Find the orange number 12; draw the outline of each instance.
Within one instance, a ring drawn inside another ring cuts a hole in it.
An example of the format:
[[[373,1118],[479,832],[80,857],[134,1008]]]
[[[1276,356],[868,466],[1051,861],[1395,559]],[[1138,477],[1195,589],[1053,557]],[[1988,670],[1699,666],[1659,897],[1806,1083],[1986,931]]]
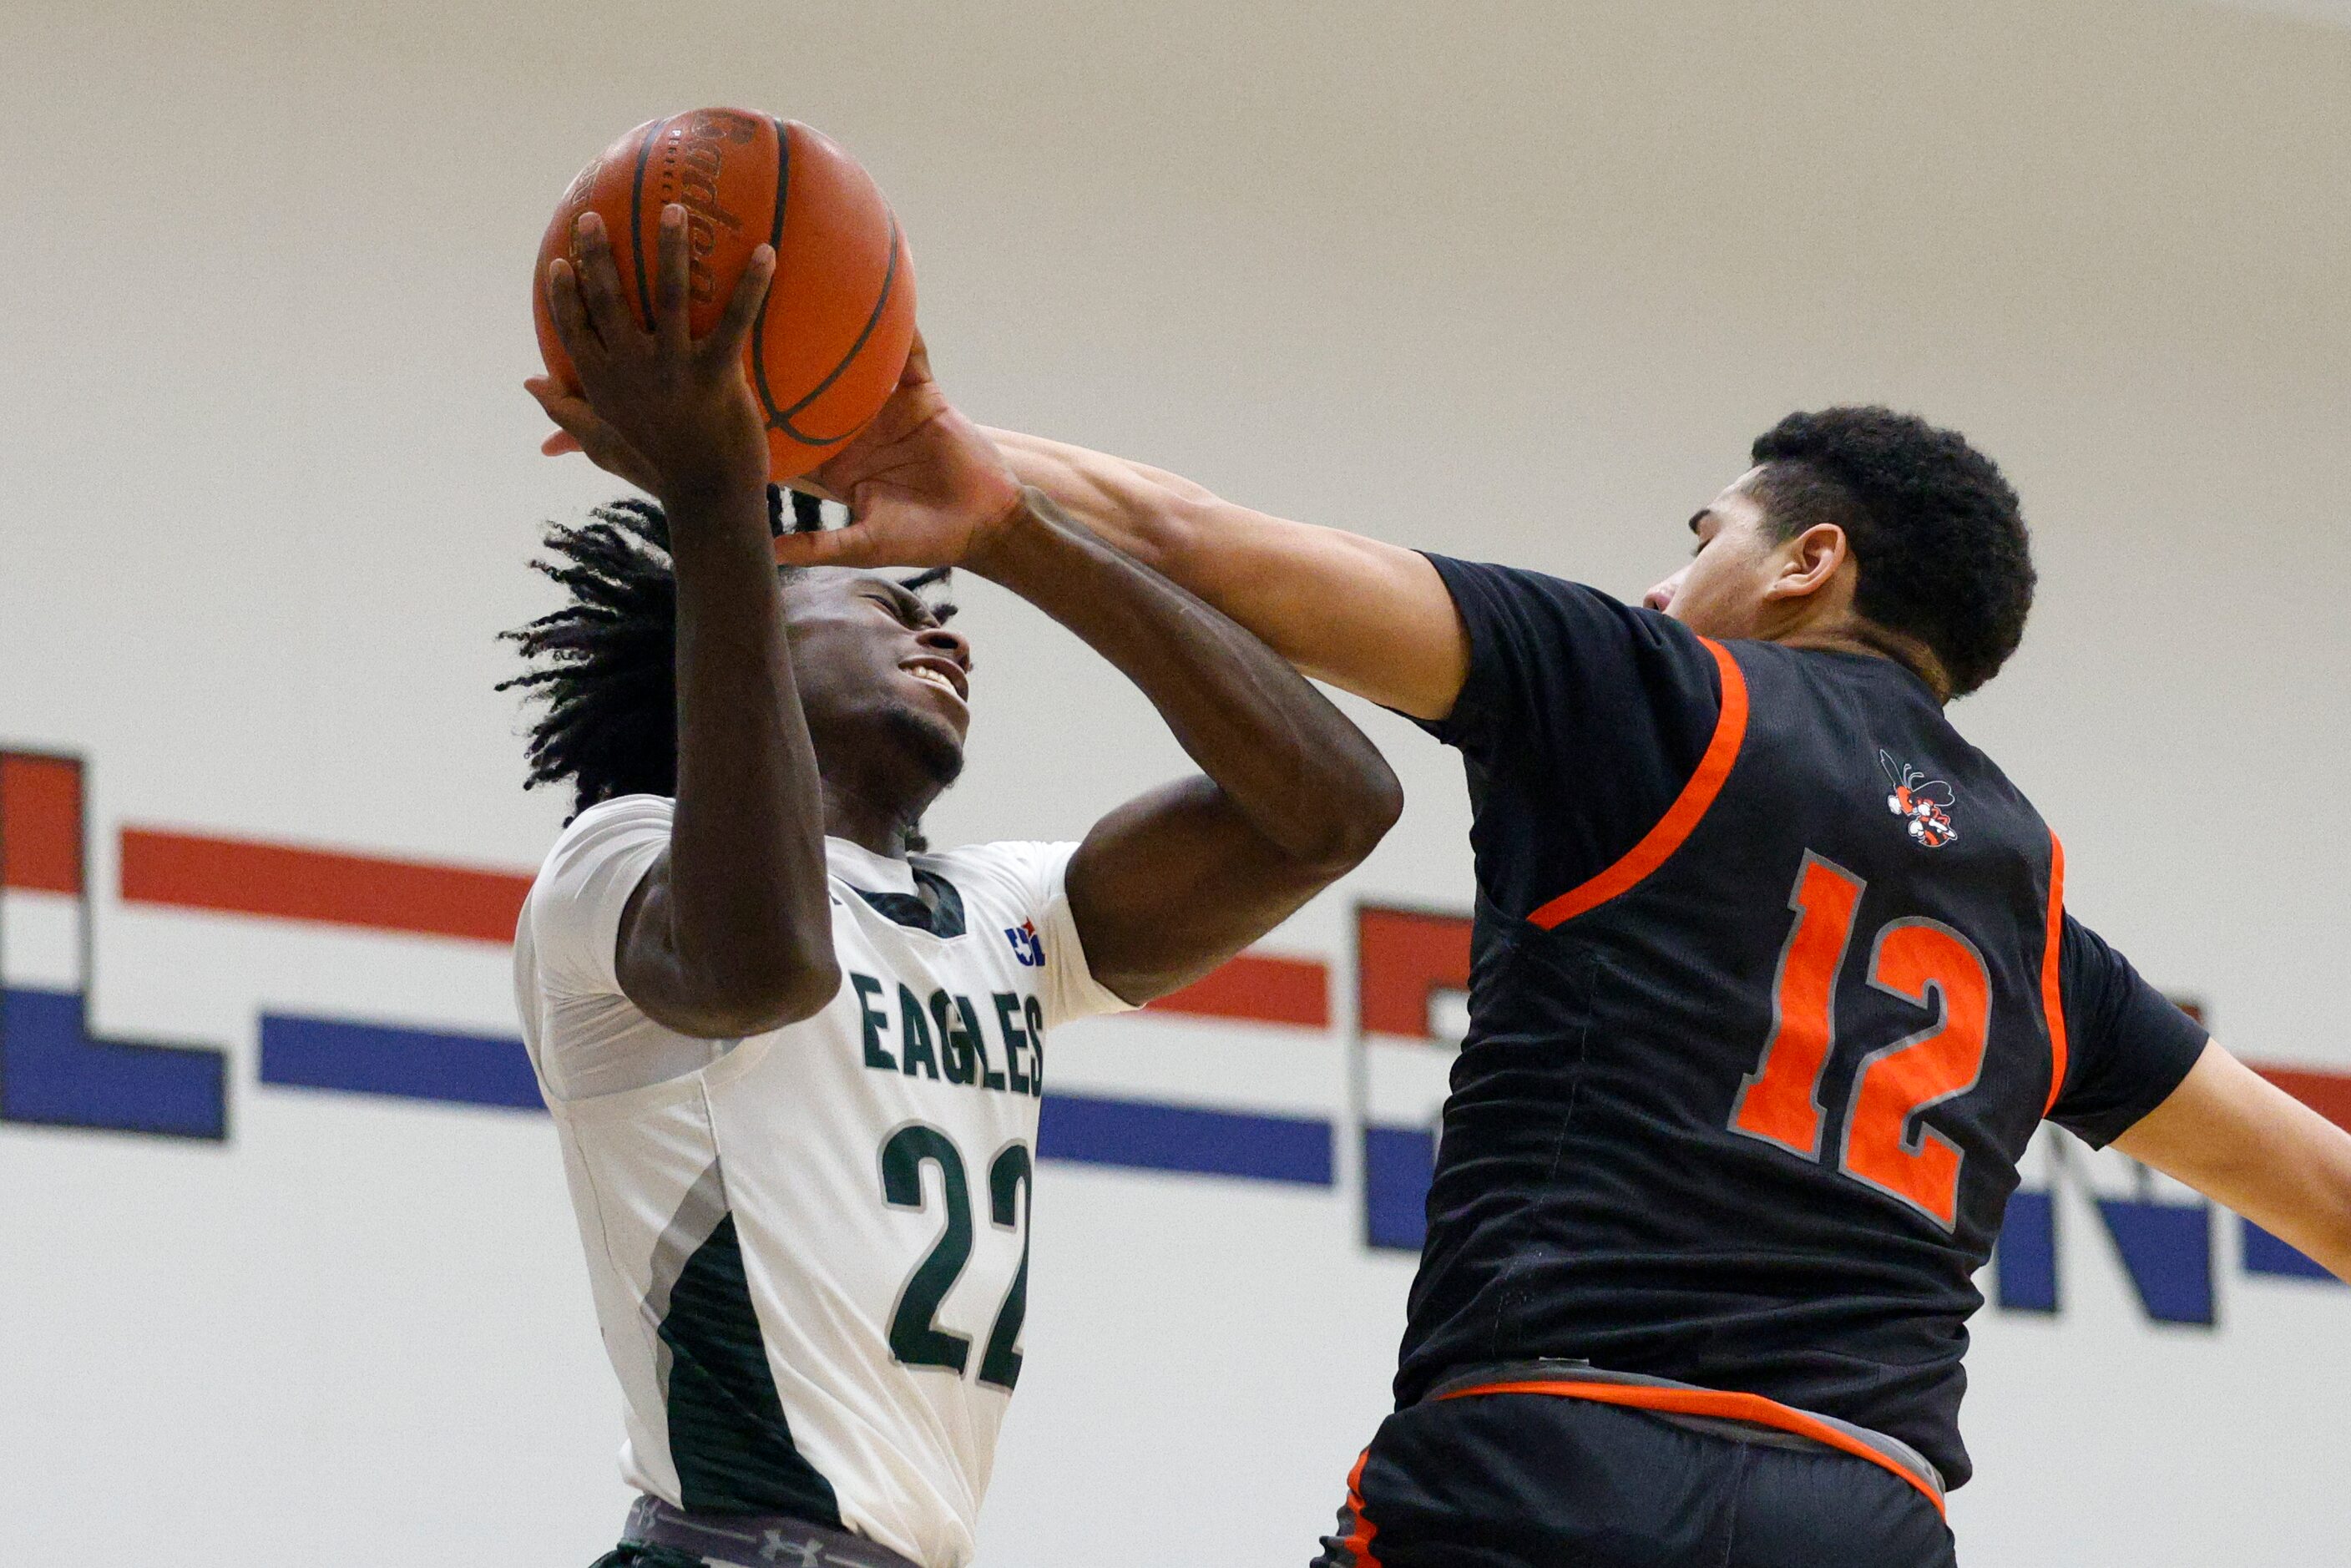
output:
[[[1869,985],[1938,1015],[1927,1028],[1871,1051],[1857,1067],[1845,1111],[1837,1163],[1840,1171],[1922,1212],[1947,1230],[1954,1227],[1962,1153],[1949,1138],[1917,1120],[1926,1109],[1972,1089],[1979,1078],[1989,1036],[1990,977],[1980,953],[1968,939],[1940,922],[1913,916],[1890,923],[1878,932],[1870,955]],[[1796,915],[1775,976],[1773,1025],[1755,1071],[1744,1080],[1732,1115],[1730,1128],[1809,1159],[1821,1160],[1824,1109],[1818,1099],[1835,1036],[1835,993],[1865,883],[1832,862],[1808,852],[1788,904]]]

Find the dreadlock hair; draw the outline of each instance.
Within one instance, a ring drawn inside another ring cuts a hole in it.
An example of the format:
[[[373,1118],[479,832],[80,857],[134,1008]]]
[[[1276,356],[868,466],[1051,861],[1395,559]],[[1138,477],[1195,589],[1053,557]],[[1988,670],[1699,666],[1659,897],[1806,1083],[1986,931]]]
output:
[[[1855,608],[1869,622],[1918,641],[1931,650],[1949,678],[1952,696],[1965,695],[1990,681],[2020,643],[2037,580],[2018,497],[1994,463],[1957,433],[1879,406],[1850,406],[1790,414],[1752,444],[1751,459],[1761,470],[1756,487],[1770,525],[1782,541],[1820,522],[1842,526],[1858,568]]]
[[[569,595],[566,604],[498,637],[517,644],[530,668],[497,685],[497,691],[517,688],[545,707],[528,734],[527,789],[569,781],[574,791],[573,815],[601,802],[635,792],[674,797],[676,790],[676,711],[674,649],[677,607],[667,519],[656,502],[627,497],[594,508],[584,525],[550,525],[541,543],[549,553],[531,565]],[[816,531],[823,527],[818,498],[793,491],[788,529],[782,488],[770,485],[768,500],[771,531]]]

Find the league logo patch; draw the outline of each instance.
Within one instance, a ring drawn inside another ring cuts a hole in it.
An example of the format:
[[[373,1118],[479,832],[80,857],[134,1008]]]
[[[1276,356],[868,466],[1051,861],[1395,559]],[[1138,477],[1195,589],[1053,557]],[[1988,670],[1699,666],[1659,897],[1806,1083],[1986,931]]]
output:
[[[1043,967],[1045,960],[1042,940],[1032,921],[1024,921],[1019,927],[1004,929],[1017,960],[1023,967]]]
[[[1955,802],[1954,793],[1948,782],[1928,779],[1922,771],[1898,762],[1882,747],[1878,758],[1894,789],[1886,800],[1890,811],[1906,820],[1907,832],[1913,840],[1928,849],[1938,848],[1959,837],[1948,810]]]

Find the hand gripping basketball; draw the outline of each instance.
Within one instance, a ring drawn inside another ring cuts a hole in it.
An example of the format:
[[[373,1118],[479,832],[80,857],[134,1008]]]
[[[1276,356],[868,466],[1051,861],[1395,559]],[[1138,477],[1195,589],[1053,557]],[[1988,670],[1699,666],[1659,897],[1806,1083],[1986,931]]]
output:
[[[688,316],[688,259],[685,210],[674,203],[661,215],[651,327],[643,327],[622,297],[618,271],[601,217],[590,212],[578,218],[578,267],[559,256],[547,269],[549,306],[558,332],[585,395],[569,394],[548,377],[526,383],[549,414],[598,464],[663,497],[764,480],[768,460],[764,420],[743,369],[743,350],[773,277],[774,252],[763,244],[754,251],[716,328],[698,340],[691,336]]]
[[[777,561],[792,566],[950,566],[975,560],[1021,502],[1021,488],[992,442],[947,401],[933,377],[925,343],[917,330],[898,384],[873,420],[841,451],[800,482],[799,486],[848,504],[851,525],[836,530],[783,535],[774,542]]]
[[[582,382],[555,322],[548,277],[559,258],[582,270],[580,216],[595,213],[614,263],[617,298],[650,328],[656,255],[672,206],[683,208],[686,252],[686,320],[695,335],[713,331],[755,249],[772,251],[773,284],[742,345],[746,370],[765,423],[771,480],[790,481],[838,452],[881,406],[898,379],[914,329],[915,301],[909,245],[881,190],[844,150],[806,125],[736,109],[713,108],[664,116],[630,131],[583,168],[564,193],[540,242],[534,277],[533,316],[549,378],[562,391],[579,392]],[[547,450],[570,450],[560,436]]]

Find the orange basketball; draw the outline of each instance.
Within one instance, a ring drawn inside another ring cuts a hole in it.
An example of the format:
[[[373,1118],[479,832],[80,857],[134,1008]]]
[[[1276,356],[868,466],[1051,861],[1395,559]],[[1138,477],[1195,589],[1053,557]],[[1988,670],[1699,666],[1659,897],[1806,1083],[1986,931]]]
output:
[[[656,265],[660,213],[673,202],[687,210],[691,326],[697,337],[715,327],[755,247],[769,242],[778,252],[774,281],[746,351],[746,371],[767,415],[772,479],[788,480],[816,466],[874,416],[902,373],[914,328],[915,296],[910,255],[893,214],[872,179],[840,147],[806,125],[731,109],[705,109],[651,121],[624,135],[576,177],[560,202],[540,246],[532,296],[538,341],[549,371],[561,385],[577,390],[573,369],[555,332],[547,298],[547,265],[558,254],[571,255],[576,220],[587,209],[600,213],[610,235],[624,297],[643,321]]]

